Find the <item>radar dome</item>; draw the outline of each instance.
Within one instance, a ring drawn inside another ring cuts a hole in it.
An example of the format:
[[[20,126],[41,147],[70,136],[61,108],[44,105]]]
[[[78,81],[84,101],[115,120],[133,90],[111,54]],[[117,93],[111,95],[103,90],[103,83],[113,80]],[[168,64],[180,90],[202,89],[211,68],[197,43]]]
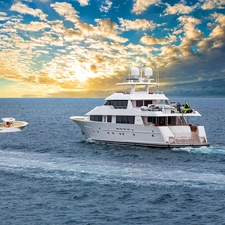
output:
[[[148,79],[153,75],[153,71],[151,67],[147,67],[146,69],[145,67],[145,75]]]
[[[139,76],[139,69],[136,67],[132,67],[131,70],[131,74],[134,78],[135,77]]]

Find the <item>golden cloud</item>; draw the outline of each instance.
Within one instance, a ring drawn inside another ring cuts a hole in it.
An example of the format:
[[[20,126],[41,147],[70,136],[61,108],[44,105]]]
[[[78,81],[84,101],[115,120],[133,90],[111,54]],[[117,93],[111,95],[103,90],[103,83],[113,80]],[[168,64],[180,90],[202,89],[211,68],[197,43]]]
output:
[[[225,4],[224,0],[205,0],[201,8],[204,10],[206,10],[213,9],[217,7],[221,7]]]
[[[176,36],[174,35],[170,35],[164,38],[159,38],[159,39],[152,36],[146,36],[148,35],[144,36],[140,39],[141,43],[148,45],[153,45],[157,44],[162,45],[171,43],[176,41]]]
[[[166,7],[165,13],[168,14],[188,14],[192,12],[195,8],[195,6],[189,6],[179,3],[172,6],[170,4],[166,3],[167,9]]]
[[[27,14],[31,15],[35,17],[39,17],[41,20],[45,20],[47,17],[48,16],[41,11],[43,10],[38,9],[34,9],[29,7],[25,4],[22,3],[18,1],[17,3],[16,1],[16,3],[12,5],[10,10],[12,11],[16,11],[20,13],[21,14]]]
[[[150,5],[155,5],[153,6],[161,4],[161,0],[153,0],[149,1],[143,0],[134,0],[134,4],[133,7],[132,12],[136,14],[140,14],[147,9]]]
[[[124,19],[123,18],[119,18],[119,21],[121,25],[121,28],[119,28],[123,31],[136,30],[153,30],[157,25],[152,21],[148,21],[145,19],[137,19],[133,21]]]

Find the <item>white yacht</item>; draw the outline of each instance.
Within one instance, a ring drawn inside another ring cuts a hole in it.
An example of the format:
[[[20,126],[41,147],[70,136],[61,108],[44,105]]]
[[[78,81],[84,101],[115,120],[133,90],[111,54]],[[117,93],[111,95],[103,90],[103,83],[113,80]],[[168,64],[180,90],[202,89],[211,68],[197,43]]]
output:
[[[130,144],[135,145],[172,148],[177,147],[192,147],[209,146],[204,126],[188,124],[188,117],[197,117],[202,116],[194,109],[190,108],[189,102],[185,106],[175,102],[170,103],[168,98],[159,90],[157,82],[153,82],[153,79],[150,79],[153,74],[152,68],[148,67],[144,69],[142,68],[132,67],[129,76],[125,82],[116,84],[130,87],[130,90],[116,92],[105,99],[106,101],[104,105],[96,107],[84,116],[74,116],[70,117],[80,128],[87,139],[104,142]]]
[[[12,117],[8,117],[6,118],[2,118],[3,122],[1,123],[0,124],[0,132],[14,132],[22,130],[24,127],[28,125],[28,123],[23,121],[17,121],[13,118]]]

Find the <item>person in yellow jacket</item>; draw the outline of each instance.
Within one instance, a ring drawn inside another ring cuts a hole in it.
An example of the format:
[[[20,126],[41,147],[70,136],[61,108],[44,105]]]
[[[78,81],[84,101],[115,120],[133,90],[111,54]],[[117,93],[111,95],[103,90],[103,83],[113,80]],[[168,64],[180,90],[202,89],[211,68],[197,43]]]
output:
[[[190,108],[190,104],[186,101],[185,104],[185,106],[183,112],[185,115]]]

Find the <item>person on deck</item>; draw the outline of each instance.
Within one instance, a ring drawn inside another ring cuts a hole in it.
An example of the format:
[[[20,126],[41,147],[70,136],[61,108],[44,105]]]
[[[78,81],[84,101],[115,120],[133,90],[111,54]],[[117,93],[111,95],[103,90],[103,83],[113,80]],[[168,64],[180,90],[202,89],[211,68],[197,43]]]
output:
[[[186,100],[183,112],[185,115],[190,108],[190,105]]]

